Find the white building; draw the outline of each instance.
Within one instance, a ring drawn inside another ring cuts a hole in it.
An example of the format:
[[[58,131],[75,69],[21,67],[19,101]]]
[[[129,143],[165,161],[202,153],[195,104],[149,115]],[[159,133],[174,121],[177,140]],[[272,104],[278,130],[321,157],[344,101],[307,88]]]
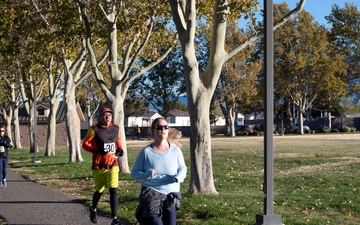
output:
[[[189,114],[187,111],[183,111],[174,109],[172,111],[171,109],[167,115],[167,119],[170,126],[190,126],[190,119]]]
[[[151,110],[150,111],[139,116],[132,116],[127,118],[127,121],[126,121],[124,126],[127,127],[137,127],[135,126],[144,127],[150,127],[153,120],[154,120],[157,118],[162,117],[160,114],[155,111]]]
[[[235,123],[235,127],[236,126],[244,125],[245,116],[243,114],[239,113],[236,115]]]
[[[222,126],[226,125],[226,121],[224,117],[225,116],[216,116],[216,123],[211,125],[216,126]]]

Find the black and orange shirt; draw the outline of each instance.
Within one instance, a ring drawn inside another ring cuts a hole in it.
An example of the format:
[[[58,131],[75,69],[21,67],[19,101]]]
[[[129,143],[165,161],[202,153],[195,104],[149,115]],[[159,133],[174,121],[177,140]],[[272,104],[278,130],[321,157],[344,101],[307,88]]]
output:
[[[118,149],[122,149],[118,125],[112,123],[109,127],[104,127],[99,124],[94,125],[89,128],[85,137],[83,141],[82,146],[86,151],[93,153],[92,162],[92,169],[97,170],[110,169],[115,166],[119,166],[118,159],[116,155]]]

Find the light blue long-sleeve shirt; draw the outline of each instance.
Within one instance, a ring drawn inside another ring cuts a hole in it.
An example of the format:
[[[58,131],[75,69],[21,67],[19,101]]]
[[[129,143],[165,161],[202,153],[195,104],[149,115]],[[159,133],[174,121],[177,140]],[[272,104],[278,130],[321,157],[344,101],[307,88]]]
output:
[[[157,191],[166,195],[172,192],[180,192],[180,185],[184,180],[186,176],[187,170],[182,152],[179,148],[175,145],[170,144],[170,148],[164,152],[157,152],[149,145],[142,149],[139,153],[134,164],[131,174],[134,179],[139,182],[144,186],[149,187]],[[153,169],[157,170],[155,176],[152,176]],[[175,177],[178,181],[176,183]]]

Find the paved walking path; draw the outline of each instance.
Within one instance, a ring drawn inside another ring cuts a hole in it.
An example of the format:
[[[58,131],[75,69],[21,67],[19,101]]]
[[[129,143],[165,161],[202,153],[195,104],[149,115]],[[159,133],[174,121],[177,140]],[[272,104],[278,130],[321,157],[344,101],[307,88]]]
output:
[[[7,187],[0,190],[0,216],[5,219],[8,225],[79,225],[94,224],[89,220],[88,210],[88,206],[81,204],[73,197],[51,188],[28,180],[23,177],[10,168],[8,168],[7,177]],[[111,225],[111,220],[110,216],[107,217],[98,215],[98,225]]]

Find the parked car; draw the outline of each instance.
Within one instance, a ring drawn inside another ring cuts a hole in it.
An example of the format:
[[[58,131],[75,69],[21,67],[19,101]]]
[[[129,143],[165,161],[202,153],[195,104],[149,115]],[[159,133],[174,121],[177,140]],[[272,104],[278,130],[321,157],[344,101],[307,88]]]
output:
[[[253,133],[253,130],[250,126],[246,125],[241,125],[236,128],[236,132],[244,132]]]
[[[291,125],[292,129],[297,130],[299,129],[299,124],[297,123],[292,123]],[[304,125],[303,126],[304,131],[310,131],[312,130],[308,127],[310,126]]]

